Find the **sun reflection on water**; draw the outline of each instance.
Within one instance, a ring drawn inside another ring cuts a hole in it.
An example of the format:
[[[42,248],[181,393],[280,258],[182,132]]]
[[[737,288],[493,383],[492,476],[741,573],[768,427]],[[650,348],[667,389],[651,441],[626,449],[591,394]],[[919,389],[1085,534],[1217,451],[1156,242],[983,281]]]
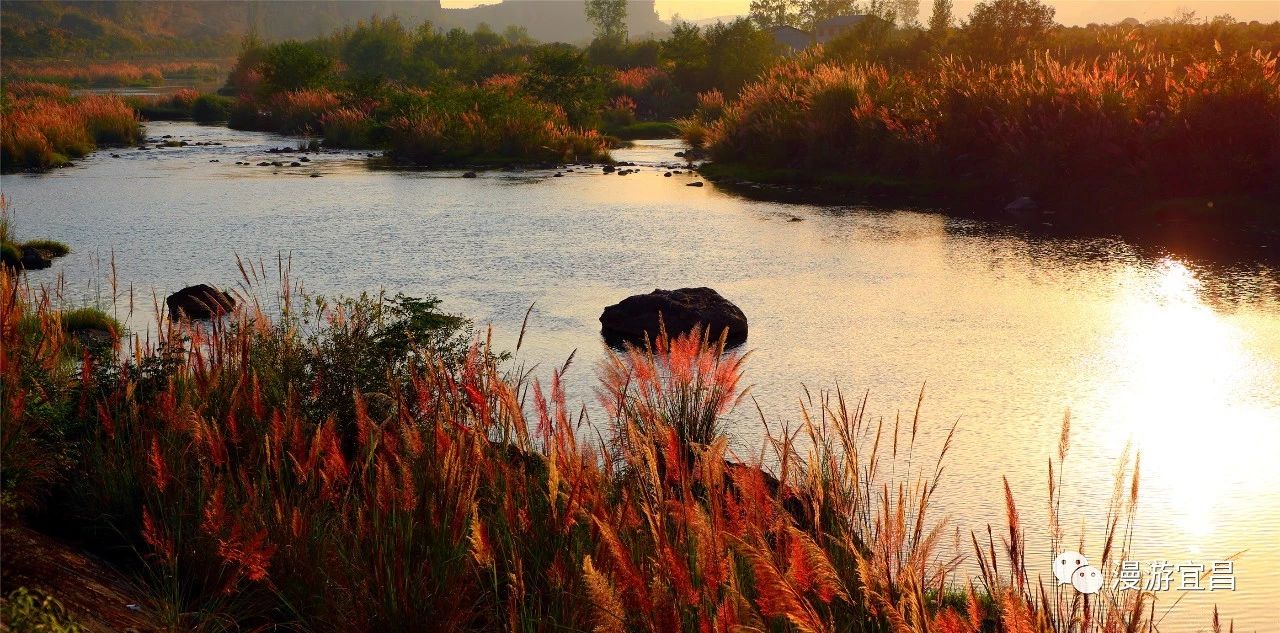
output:
[[[1223,504],[1270,493],[1268,482],[1278,481],[1280,469],[1273,455],[1280,442],[1276,423],[1280,413],[1261,399],[1277,387],[1264,384],[1274,373],[1250,350],[1243,332],[1225,316],[1204,303],[1200,295],[1201,284],[1194,271],[1178,260],[1164,259],[1150,273],[1155,279],[1134,280],[1116,304],[1116,328],[1108,351],[1117,382],[1107,415],[1109,442],[1118,447],[1129,441],[1141,452],[1143,488],[1153,490],[1153,503],[1192,549],[1227,526],[1220,525],[1222,517],[1238,513],[1276,511],[1268,507],[1228,508]]]

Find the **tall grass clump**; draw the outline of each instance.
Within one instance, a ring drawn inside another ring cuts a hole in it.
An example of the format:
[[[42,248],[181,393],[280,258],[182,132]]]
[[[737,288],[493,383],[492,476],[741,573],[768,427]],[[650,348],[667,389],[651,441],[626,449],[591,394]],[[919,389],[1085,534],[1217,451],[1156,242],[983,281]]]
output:
[[[743,90],[718,119],[704,118],[686,126],[686,136],[692,144],[704,144],[716,161],[776,169],[814,170],[837,175],[941,183],[945,190],[994,196],[1031,195],[1078,200],[1084,191],[1104,200],[1259,193],[1272,187],[1280,166],[1280,79],[1274,54],[1252,51],[1218,52],[1189,60],[1151,52],[1139,42],[1092,60],[1063,61],[1046,54],[1004,63],[977,63],[946,56],[921,69],[903,71],[872,63],[830,63],[811,53],[777,66]]]
[[[71,159],[83,156],[99,145],[131,144],[141,139],[141,129],[134,110],[118,97],[111,95],[70,96],[64,89],[36,84],[6,84],[0,111],[3,126],[0,130],[0,168],[7,172],[27,169],[41,170],[66,164]]]
[[[745,463],[732,455],[722,419],[740,398],[744,358],[697,333],[659,338],[652,348],[610,352],[599,369],[607,419],[596,426],[566,400],[561,380],[571,362],[553,371],[545,383],[517,370],[434,301],[378,297],[329,302],[285,292],[262,300],[263,266],[244,266],[244,300],[235,314],[214,323],[156,321],[152,335],[74,356],[60,351],[69,340],[48,297],[5,276],[0,283],[0,371],[6,408],[0,457],[8,516],[45,525],[55,522],[100,548],[147,591],[143,608],[165,627],[344,631],[455,630],[737,631],[1145,631],[1151,624],[1140,605],[1057,601],[1026,576],[1021,524],[1008,489],[1009,535],[1000,545],[972,538],[983,574],[975,585],[954,580],[961,553],[945,551],[946,523],[932,517],[949,437],[936,461],[914,456],[920,415],[900,424],[868,419],[865,400],[848,402],[840,391],[803,399],[798,426],[767,425],[763,453]],[[294,287],[282,268],[279,287]]]

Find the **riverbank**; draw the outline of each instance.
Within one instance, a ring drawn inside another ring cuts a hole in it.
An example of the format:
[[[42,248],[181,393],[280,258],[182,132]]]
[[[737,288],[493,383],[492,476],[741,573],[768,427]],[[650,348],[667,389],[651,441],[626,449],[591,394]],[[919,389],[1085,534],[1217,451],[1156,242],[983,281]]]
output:
[[[738,163],[708,162],[698,165],[696,171],[718,187],[749,198],[797,203],[850,204],[927,209],[958,217],[1003,223],[1043,235],[1076,236],[1101,236],[1116,235],[1143,245],[1163,246],[1191,256],[1238,260],[1280,258],[1280,209],[1276,205],[1280,192],[1234,195],[1139,199],[1126,192],[1084,191],[1072,197],[1060,199],[1016,197],[940,180],[895,179],[841,170],[774,168]]]
[[[1215,52],[1184,59],[1153,53],[1138,40],[1094,61],[1063,60],[1047,54],[995,64],[940,57],[918,68],[900,69],[876,63],[840,63],[809,54],[780,63],[730,100],[717,93],[702,94],[695,114],[681,122],[684,138],[712,161],[703,172],[727,180],[809,187],[894,200],[916,199],[979,216],[1143,236],[1180,231],[1212,233],[1204,237],[1260,246],[1273,241],[1280,223],[1275,175],[1280,172],[1280,79],[1274,55],[1260,51]]]

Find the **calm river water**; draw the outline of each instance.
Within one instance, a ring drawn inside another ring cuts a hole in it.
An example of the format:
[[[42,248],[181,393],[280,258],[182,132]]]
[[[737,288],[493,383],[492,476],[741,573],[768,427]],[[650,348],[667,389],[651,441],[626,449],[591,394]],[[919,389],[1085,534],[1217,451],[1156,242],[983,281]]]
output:
[[[688,173],[665,178],[655,164],[674,161],[675,141],[645,142],[614,157],[642,164],[640,173],[622,177],[578,170],[555,179],[549,171],[489,172],[464,180],[459,173],[371,169],[363,154],[323,154],[294,169],[234,165],[281,158],[264,151],[296,139],[185,124],[152,124],[148,135],[223,142],[224,146],[102,152],[46,175],[5,175],[0,183],[15,212],[18,237],[50,237],[70,243],[76,251],[29,280],[52,284],[62,273],[72,302],[107,293],[108,261],[114,251],[121,287],[134,289],[137,329],[150,322],[151,295],[202,282],[234,287],[239,280],[234,254],[274,267],[277,254],[291,254],[294,274],[310,292],[329,294],[385,290],[442,297],[446,309],[494,326],[496,341],[511,348],[527,308],[535,305],[520,358],[545,379],[575,349],[579,352],[567,378],[570,401],[593,402],[594,363],[604,354],[597,319],[603,306],[657,287],[712,286],[741,307],[750,319],[748,379],[770,425],[796,424],[804,388],[869,395],[870,419],[910,418],[922,385],[925,395],[914,467],[931,462],[952,423],[959,424],[935,507],[935,516],[966,533],[1004,525],[1002,475],[1007,475],[1029,533],[1028,563],[1047,578],[1051,554],[1046,536],[1046,468],[1068,408],[1073,422],[1063,510],[1066,539],[1098,557],[1114,471],[1127,445],[1141,454],[1142,487],[1133,553],[1147,578],[1151,562],[1210,564],[1234,555],[1235,591],[1180,591],[1178,584],[1157,594],[1157,614],[1180,601],[1159,627],[1163,631],[1207,630],[1214,603],[1243,631],[1280,630],[1280,271],[1259,262],[1216,267],[1138,248],[1119,240],[1032,238],[1015,231],[920,211],[753,202],[710,187],[686,187]],[[764,432],[750,403],[731,416],[733,447],[747,455],[757,452]]]

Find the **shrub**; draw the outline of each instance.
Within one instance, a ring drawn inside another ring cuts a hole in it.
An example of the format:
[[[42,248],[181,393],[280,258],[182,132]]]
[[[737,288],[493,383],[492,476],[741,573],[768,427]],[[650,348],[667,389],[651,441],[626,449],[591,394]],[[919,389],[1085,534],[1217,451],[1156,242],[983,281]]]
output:
[[[210,123],[226,121],[235,102],[233,98],[210,94],[203,94],[194,100],[191,107],[191,116],[197,123]]]
[[[0,604],[0,619],[6,630],[18,632],[45,633],[80,633],[81,629],[72,619],[60,602],[50,595],[37,591],[32,591],[24,587],[19,587],[8,594]]]
[[[370,114],[351,107],[346,107],[333,110],[325,114],[320,120],[320,124],[323,129],[326,146],[345,148],[366,148],[372,145],[373,130],[374,124]]]
[[[23,243],[24,246],[34,248],[42,251],[52,257],[61,257],[70,253],[70,247],[64,243],[53,240],[45,239],[37,239],[35,240],[29,240]]]
[[[22,257],[20,248],[16,245],[7,241],[0,244],[0,262],[11,268],[16,268],[20,266]]]
[[[705,143],[716,160],[785,168],[812,167],[892,178],[947,181],[955,186],[979,188],[996,196],[1037,194],[1066,198],[1087,193],[1122,198],[1149,195],[1206,195],[1260,191],[1280,166],[1280,79],[1274,56],[1256,52],[1223,54],[1183,64],[1162,55],[1114,55],[1092,62],[1064,62],[1047,55],[1001,64],[968,63],[946,57],[925,71],[896,72],[876,64],[832,64],[809,54],[771,69],[761,81],[748,85],[715,124],[703,118],[683,124],[690,144]]]
[[[99,308],[91,307],[83,307],[75,309],[63,311],[58,314],[58,318],[64,331],[71,334],[91,332],[107,332],[117,337],[124,332],[120,322]]]

